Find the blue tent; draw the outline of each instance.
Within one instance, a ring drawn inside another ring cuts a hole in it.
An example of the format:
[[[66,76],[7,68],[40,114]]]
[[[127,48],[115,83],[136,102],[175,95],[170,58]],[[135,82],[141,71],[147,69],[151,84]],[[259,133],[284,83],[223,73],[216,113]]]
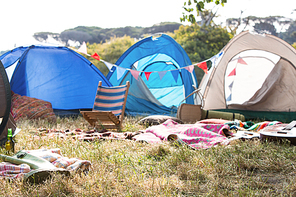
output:
[[[118,60],[115,65],[107,75],[107,79],[111,82],[113,86],[124,84],[128,79],[131,83],[126,106],[126,112],[132,115],[141,114],[156,114],[175,115],[177,108],[182,100],[194,90],[193,84],[196,88],[197,86],[196,76],[194,72],[191,73],[184,68],[192,64],[188,56],[185,51],[174,39],[167,35],[163,34],[157,37],[152,36],[144,39],[131,46]],[[130,70],[135,70],[140,71],[138,81],[133,77]],[[194,100],[192,96],[186,99],[186,103],[194,104]],[[119,74],[124,68],[125,70],[122,76]],[[149,76],[148,81],[147,78],[147,72]]]
[[[97,87],[99,81],[102,81],[104,86],[113,86],[94,64],[81,55],[66,47],[40,46],[33,45],[28,47],[22,47],[16,48],[0,56],[0,58],[5,68],[9,78],[12,91],[23,96],[23,95],[40,99],[50,102],[55,111],[68,111],[82,109],[89,109],[93,108],[94,101]]]

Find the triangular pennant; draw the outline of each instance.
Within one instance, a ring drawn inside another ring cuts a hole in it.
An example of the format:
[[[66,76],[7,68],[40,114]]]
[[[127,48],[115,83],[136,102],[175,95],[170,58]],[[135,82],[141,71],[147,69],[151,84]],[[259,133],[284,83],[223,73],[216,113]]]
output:
[[[80,47],[79,46],[78,52],[80,52],[84,54],[88,55],[87,51],[87,47],[85,42],[84,41]]]
[[[220,52],[217,56],[218,56],[218,58],[222,56],[223,52],[224,51]]]
[[[137,80],[138,80],[139,75],[140,71],[134,70],[130,70],[131,73],[133,77]]]
[[[240,57],[239,56],[237,63],[243,64],[246,65],[248,64]]]
[[[231,76],[235,76],[236,74],[236,68],[235,68],[229,73],[228,77]]]
[[[112,72],[114,71],[112,69],[114,65],[110,63],[103,60],[101,60],[107,67],[111,73]]]
[[[206,62],[202,62],[196,65],[203,70],[207,75],[208,71],[207,64]]]
[[[99,60],[100,62],[100,56],[96,53],[95,53],[92,55],[90,56],[93,57],[95,59]]]
[[[121,67],[116,67],[117,69],[116,68],[117,72],[117,80],[118,82],[120,78],[121,79],[122,76],[125,72],[127,70]]]
[[[190,72],[191,73],[192,73],[194,69],[194,65],[189,65],[191,66],[183,67]]]
[[[159,72],[158,72],[160,80],[162,80],[162,79],[167,72],[168,71],[161,71]]]
[[[234,81],[232,81],[232,83],[228,86],[231,91],[233,86]]]
[[[230,94],[226,100],[227,101],[231,101],[232,97],[231,99],[232,95]]]
[[[176,82],[177,82],[179,73],[179,70],[172,70],[171,73],[175,81]]]
[[[145,76],[148,82],[149,78],[149,77],[152,72],[144,72]]]

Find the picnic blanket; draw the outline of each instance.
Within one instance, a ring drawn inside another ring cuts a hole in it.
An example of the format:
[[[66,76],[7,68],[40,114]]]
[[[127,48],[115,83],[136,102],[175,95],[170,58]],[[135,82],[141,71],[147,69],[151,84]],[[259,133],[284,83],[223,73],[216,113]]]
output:
[[[228,125],[231,127],[233,127],[239,130],[242,130],[253,131],[257,132],[265,128],[266,127],[279,124],[283,124],[281,122],[277,121],[265,121],[257,123],[254,123],[250,121],[244,122],[237,120],[233,121],[227,122],[224,123]]]
[[[242,122],[238,120],[234,121],[219,119],[208,119],[199,121],[194,124],[181,124],[171,119],[169,119],[161,124],[148,127],[146,130],[134,132],[112,132],[104,129],[99,131],[95,130],[85,131],[78,129],[70,130],[40,129],[35,134],[33,138],[37,140],[42,137],[58,137],[64,139],[91,141],[102,139],[107,140],[113,139],[120,140],[131,140],[150,143],[160,143],[166,141],[176,141],[182,144],[185,144],[195,149],[203,149],[215,146],[219,144],[224,145],[228,145],[233,140],[242,138],[251,139],[250,134],[255,134],[251,136],[257,136],[258,131],[268,126],[281,123],[277,121],[267,121],[259,123],[246,122]],[[237,130],[250,131],[247,133],[232,133]]]
[[[95,129],[89,130],[83,130],[78,128],[73,130],[65,129],[67,130],[51,129],[47,129],[41,128],[36,132],[34,134],[34,140],[38,140],[43,137],[55,138],[57,137],[63,139],[69,139],[83,141],[88,141],[101,140],[99,139],[105,140],[109,140],[113,139],[122,140],[128,139],[131,140],[133,136],[137,135],[142,132],[141,131],[133,132],[112,132],[105,129],[103,129],[99,131]]]
[[[243,122],[239,120],[232,121],[220,119],[208,119],[196,122],[195,124],[180,124],[176,122],[169,118],[167,121],[159,125],[149,127],[141,134],[134,136],[133,139],[137,141],[142,141],[150,143],[160,143],[164,141],[176,141],[180,143],[185,144],[195,149],[203,149],[210,148],[219,144],[224,145],[228,145],[232,140],[241,139],[251,139],[259,136],[259,131],[267,127],[278,124],[282,123],[278,121],[266,121],[257,123],[249,122]],[[247,134],[240,132],[238,131],[247,131]],[[234,129],[237,133],[233,133]]]
[[[191,124],[180,124],[176,122],[169,118],[168,120],[161,124],[156,126],[152,126],[146,129],[144,133],[134,136],[133,139],[137,141],[144,141],[150,143],[159,143],[163,141],[167,141],[174,140],[178,141],[178,142],[186,144],[195,149],[202,149],[209,148],[215,146],[219,144],[225,145],[229,144],[229,139],[228,141],[227,135],[231,136],[233,134],[229,130],[229,126],[224,124],[205,124],[201,123]]]
[[[87,160],[82,160],[75,158],[70,158],[62,156],[60,149],[56,148],[57,149],[45,149],[29,150],[25,150],[25,152],[29,153],[36,156],[40,157],[48,161],[58,168],[62,168],[68,170],[73,173],[73,172],[82,171],[88,171],[91,165],[91,162]],[[18,165],[6,162],[1,162],[0,165],[0,177],[10,178],[14,179],[15,178],[22,178],[24,177],[26,173],[28,173],[32,170],[29,165],[25,164],[22,164]]]

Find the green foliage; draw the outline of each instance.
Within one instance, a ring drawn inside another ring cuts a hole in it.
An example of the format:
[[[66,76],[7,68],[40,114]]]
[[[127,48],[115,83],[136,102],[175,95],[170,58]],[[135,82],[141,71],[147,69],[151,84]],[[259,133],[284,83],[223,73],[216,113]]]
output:
[[[291,20],[281,16],[276,16],[262,17],[250,16],[244,19],[243,19],[246,25],[254,23],[253,27],[255,32],[260,33],[265,33],[270,34],[276,36],[278,36],[277,29],[274,27],[277,26],[282,27],[278,29],[280,29],[284,28],[286,25],[290,25],[291,24]]]
[[[273,24],[267,23],[262,22],[264,23],[259,22],[261,23],[256,23],[254,26],[254,28],[255,32],[260,33],[264,33],[262,32],[277,36],[276,28],[275,28]]]
[[[87,42],[88,54],[92,54],[97,53],[101,58],[102,59],[108,62],[115,64],[115,63],[122,54],[136,42],[135,39],[128,36],[118,37],[114,36],[114,37],[107,41],[108,42],[98,44],[96,43],[92,44],[88,43]],[[87,56],[86,58],[90,60],[96,67],[98,67],[101,72],[106,76],[108,72],[108,68],[105,65],[105,64],[97,60]]]
[[[54,37],[52,38],[57,39],[59,36],[59,34],[50,32],[36,32],[38,33],[34,33],[33,37],[37,40],[41,42],[42,42],[48,39],[49,36]]]
[[[197,24],[193,24],[189,26],[180,26],[179,30],[175,31],[174,39],[182,46],[188,55],[192,63],[197,63],[205,60],[219,53],[219,52],[229,41],[232,37],[231,33],[228,33],[226,29],[219,26],[213,26],[201,27]],[[195,70],[199,83],[204,73],[202,70],[197,67]]]
[[[293,23],[292,19],[281,16],[271,16],[265,17],[247,16],[249,17],[241,18],[228,18],[226,21],[226,25],[227,27],[233,35],[235,35],[240,32],[236,32],[238,28],[244,26],[243,32],[247,27],[252,27],[256,33],[264,33],[271,34],[279,37],[283,30],[284,30],[288,27],[286,26],[291,26]]]
[[[147,27],[143,29],[141,33],[143,34],[141,35],[146,34],[150,34],[150,35],[152,34],[159,33],[163,32],[161,33],[171,33],[169,32],[173,33],[176,30],[182,25],[178,23],[168,22],[162,22],[162,23],[154,25],[151,27]]]
[[[279,37],[289,43],[292,44],[296,42],[296,21],[293,21],[290,25],[286,32],[283,32],[279,34]]]
[[[150,27],[142,28],[144,27],[131,27],[131,26],[115,28],[103,28],[92,26],[79,26],[72,29],[65,30],[59,34],[48,32],[43,32],[35,33],[34,36],[35,39],[41,41],[46,41],[50,35],[55,39],[64,43],[68,45],[68,40],[77,41],[81,44],[84,42],[92,44],[97,43],[101,43],[106,42],[112,37],[118,37],[129,36],[138,39],[142,38],[144,34],[164,33],[171,32],[178,29],[181,24],[173,22],[162,22],[164,23],[157,24]]]
[[[196,11],[196,15],[199,16],[199,13],[204,11],[204,9],[205,3],[209,3],[213,2],[217,5],[221,5],[224,6],[224,3],[227,3],[227,0],[199,0],[201,1],[195,0],[188,0],[184,2],[184,6],[183,7],[185,11],[186,12],[182,14],[184,15],[180,18],[181,22],[183,22],[187,21],[193,23],[191,24],[196,23],[195,14],[191,14],[195,11]]]

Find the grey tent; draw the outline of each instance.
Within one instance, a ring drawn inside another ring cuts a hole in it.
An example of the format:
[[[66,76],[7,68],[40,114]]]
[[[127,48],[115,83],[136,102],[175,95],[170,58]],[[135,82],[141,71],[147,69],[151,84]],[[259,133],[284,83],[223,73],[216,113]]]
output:
[[[275,36],[264,34],[266,35],[253,34],[247,31],[245,31],[234,37],[222,50],[220,54],[222,54],[216,61],[210,69],[208,73],[203,78],[199,86],[204,98],[204,109],[209,110],[215,110],[241,113],[248,119],[280,120],[278,121],[288,122],[296,118],[296,72],[295,68],[296,64],[296,50],[289,44]]]
[[[13,133],[13,135],[16,128],[16,125],[12,116],[10,112],[11,104],[11,91],[10,86],[6,72],[3,65],[1,61],[0,62],[0,145],[3,145],[6,141],[8,128],[12,128]]]

